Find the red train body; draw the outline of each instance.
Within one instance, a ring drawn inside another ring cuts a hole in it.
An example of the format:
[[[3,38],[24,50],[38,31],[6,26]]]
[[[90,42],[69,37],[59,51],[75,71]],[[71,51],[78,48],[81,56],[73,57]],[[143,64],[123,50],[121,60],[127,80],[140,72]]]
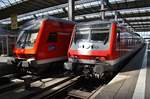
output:
[[[106,73],[107,72],[114,72],[122,62],[139,49],[140,49],[142,45],[143,47],[144,41],[138,34],[130,32],[125,28],[121,26],[120,26],[115,22],[107,22],[105,21],[101,22],[97,22],[93,22],[81,23],[77,25],[72,35],[72,37],[70,45],[68,52],[68,62],[64,64],[66,69],[69,70],[73,71],[77,73],[81,73],[93,75],[97,75],[100,77]]]
[[[35,73],[39,73],[43,71],[44,71],[45,67],[49,66],[50,64],[48,63],[52,63],[66,60],[67,58],[67,52],[71,36],[73,28],[75,23],[71,21],[64,20],[50,17],[51,18],[46,18],[42,19],[34,20],[31,21],[26,23],[21,31],[21,32],[18,38],[14,51],[14,53],[18,62],[17,61],[18,66],[22,72]]]

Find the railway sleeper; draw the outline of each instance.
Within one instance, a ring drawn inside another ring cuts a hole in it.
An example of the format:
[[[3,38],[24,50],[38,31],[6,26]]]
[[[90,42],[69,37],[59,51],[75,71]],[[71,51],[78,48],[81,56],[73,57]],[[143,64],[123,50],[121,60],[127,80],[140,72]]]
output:
[[[73,97],[84,99],[86,99],[92,94],[89,92],[87,92],[79,90],[73,90],[69,92],[68,95],[68,96]]]
[[[24,75],[26,76],[22,76],[21,79],[24,80],[25,89],[27,89],[27,90],[31,88],[31,83],[36,80],[40,78],[39,77],[31,75]]]

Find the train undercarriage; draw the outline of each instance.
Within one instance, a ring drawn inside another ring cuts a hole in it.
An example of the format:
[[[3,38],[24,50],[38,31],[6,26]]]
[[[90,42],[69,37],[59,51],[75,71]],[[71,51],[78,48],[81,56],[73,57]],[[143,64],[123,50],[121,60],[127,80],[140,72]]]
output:
[[[62,60],[58,62],[54,62],[48,63],[50,62],[42,64],[38,64],[36,60],[34,59],[27,59],[29,60],[21,59],[17,59],[13,60],[8,60],[11,61],[11,64],[15,64],[15,65],[17,69],[18,74],[21,75],[28,75],[43,76],[49,74],[47,73],[51,74],[55,74],[53,73],[59,74],[63,73],[64,69],[63,68],[63,63],[67,60]]]
[[[64,68],[68,71],[73,73],[77,75],[84,75],[86,77],[94,77],[99,79],[103,79],[107,77],[109,75],[110,77],[113,73],[113,66],[109,65],[111,64],[106,63],[102,62],[104,63],[90,64],[76,63],[66,62],[68,63],[64,63]]]

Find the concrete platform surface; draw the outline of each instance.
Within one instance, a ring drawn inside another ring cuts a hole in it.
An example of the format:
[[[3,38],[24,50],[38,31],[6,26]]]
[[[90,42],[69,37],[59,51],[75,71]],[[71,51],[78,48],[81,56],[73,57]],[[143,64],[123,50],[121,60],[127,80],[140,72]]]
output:
[[[0,56],[0,63],[7,63],[7,60],[10,59],[15,59],[12,57],[4,57]]]
[[[9,59],[13,59],[13,57],[0,57],[0,77],[5,75],[12,74],[16,72],[16,66],[12,64],[7,64],[7,60]]]
[[[150,51],[149,51],[147,46],[146,46],[134,56],[126,66],[113,78],[111,82],[110,82],[106,85],[101,88],[98,95],[93,98],[98,99],[150,99],[150,65]]]

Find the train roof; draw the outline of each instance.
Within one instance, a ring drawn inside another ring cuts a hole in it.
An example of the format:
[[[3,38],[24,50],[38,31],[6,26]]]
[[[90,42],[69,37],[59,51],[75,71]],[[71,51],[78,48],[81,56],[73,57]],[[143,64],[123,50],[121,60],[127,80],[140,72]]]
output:
[[[47,17],[43,19],[50,20],[52,20],[61,22],[65,23],[74,24],[76,23],[73,21],[63,19],[50,16]]]
[[[47,20],[51,21],[54,20],[52,21],[62,22],[66,24],[75,24],[75,22],[68,20],[57,18],[49,16],[45,17],[38,17],[34,19],[30,20],[22,25],[21,29],[25,30],[31,28],[29,27],[34,27],[35,29],[39,28],[42,22],[42,21]]]
[[[116,22],[114,21],[100,21],[102,20],[98,21],[100,20],[96,21],[83,22],[77,24],[78,26],[83,25],[89,25],[102,24],[111,24],[112,22]]]
[[[76,24],[75,23],[75,22],[68,20],[63,19],[50,16],[47,16],[43,17],[38,17],[31,20],[26,23],[31,23],[32,25],[32,22],[39,22],[39,23],[45,20],[51,20],[59,22],[68,23]]]

